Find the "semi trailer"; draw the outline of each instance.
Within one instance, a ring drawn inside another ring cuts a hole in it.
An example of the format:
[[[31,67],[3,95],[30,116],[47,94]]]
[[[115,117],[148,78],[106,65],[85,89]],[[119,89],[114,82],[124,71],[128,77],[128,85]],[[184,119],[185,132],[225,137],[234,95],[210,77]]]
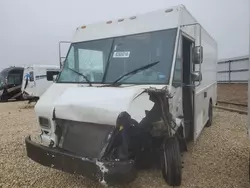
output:
[[[161,170],[163,178],[171,186],[181,186],[182,170],[181,152],[187,151],[187,142],[196,142],[204,127],[211,127],[213,120],[213,106],[217,101],[217,85],[216,76],[217,54],[217,43],[183,5],[176,6],[130,17],[111,20],[78,27],[72,39],[70,48],[60,72],[56,80],[43,94],[35,106],[35,110],[41,134],[37,138],[31,134],[25,138],[27,156],[39,164],[74,174],[83,175],[108,185],[132,182],[136,177],[136,172],[142,167],[156,166]]]

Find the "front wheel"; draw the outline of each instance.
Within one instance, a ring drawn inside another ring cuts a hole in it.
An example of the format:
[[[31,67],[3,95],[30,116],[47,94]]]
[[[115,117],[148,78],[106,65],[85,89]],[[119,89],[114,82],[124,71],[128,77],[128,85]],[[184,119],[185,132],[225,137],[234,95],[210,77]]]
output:
[[[4,90],[1,96],[0,97],[0,101],[3,102],[7,102],[9,98],[8,95],[7,91]]]
[[[182,168],[181,157],[178,139],[175,137],[171,137],[173,138],[168,138],[165,142],[163,148],[163,157],[162,155],[163,160],[162,171],[163,177],[167,184],[171,186],[179,186],[181,185],[182,173]]]
[[[15,99],[18,101],[23,101],[24,99],[22,94]]]

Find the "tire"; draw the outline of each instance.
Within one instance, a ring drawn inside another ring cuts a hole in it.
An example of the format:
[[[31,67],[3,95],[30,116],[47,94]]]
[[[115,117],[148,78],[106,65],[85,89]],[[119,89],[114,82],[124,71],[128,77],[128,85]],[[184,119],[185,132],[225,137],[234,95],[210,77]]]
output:
[[[213,119],[213,107],[212,102],[210,99],[208,110],[208,116],[209,118],[205,126],[208,127],[210,127],[212,125]]]
[[[0,101],[3,102],[8,102],[9,96],[8,98],[8,93],[4,91],[1,96]]]
[[[20,96],[15,99],[18,101],[23,101],[24,99],[22,93]]]
[[[167,139],[164,145],[163,151],[162,162],[162,174],[164,179],[169,186],[179,186],[181,185],[182,173],[182,168],[181,155],[178,140],[176,137],[172,137]]]

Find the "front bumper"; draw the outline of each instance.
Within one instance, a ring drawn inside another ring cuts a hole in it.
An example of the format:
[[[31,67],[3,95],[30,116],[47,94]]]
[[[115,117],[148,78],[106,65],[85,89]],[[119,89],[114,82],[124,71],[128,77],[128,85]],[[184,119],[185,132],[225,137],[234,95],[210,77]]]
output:
[[[60,149],[46,147],[39,144],[31,140],[30,136],[25,138],[25,140],[27,155],[30,158],[34,161],[42,165],[63,171],[73,174],[77,174],[85,176],[92,179],[97,180],[103,183],[112,184],[119,184],[128,183],[132,181],[136,178],[136,171],[134,165],[134,161],[99,161],[91,159],[87,159],[83,157],[74,155],[74,154],[59,150]]]

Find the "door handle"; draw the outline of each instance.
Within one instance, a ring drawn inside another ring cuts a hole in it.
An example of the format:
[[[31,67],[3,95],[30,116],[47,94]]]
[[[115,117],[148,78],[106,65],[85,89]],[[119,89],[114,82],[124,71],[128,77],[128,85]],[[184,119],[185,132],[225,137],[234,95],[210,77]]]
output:
[[[208,97],[207,96],[207,92],[204,92],[204,98]]]

